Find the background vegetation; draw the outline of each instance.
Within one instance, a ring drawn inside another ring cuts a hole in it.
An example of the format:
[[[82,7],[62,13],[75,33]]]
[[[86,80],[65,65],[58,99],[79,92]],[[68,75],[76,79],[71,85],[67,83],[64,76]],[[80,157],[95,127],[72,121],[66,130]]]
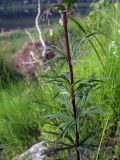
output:
[[[98,144],[97,148],[89,154],[91,159],[107,160],[115,157],[119,160],[120,158],[120,101],[119,97],[120,93],[120,74],[119,70],[120,58],[120,13],[119,9],[120,5],[119,3],[112,4],[107,1],[101,1],[92,5],[93,9],[85,19],[81,19],[80,17],[75,17],[76,21],[69,20],[68,24],[70,33],[69,37],[72,42],[72,35],[76,39],[83,37],[86,35],[98,32],[101,34],[96,34],[87,39],[78,46],[78,50],[76,58],[74,62],[74,71],[75,77],[81,79],[93,76],[99,77],[100,80],[104,81],[101,88],[95,92],[89,101],[86,107],[98,105],[100,110],[104,113],[93,116],[92,119],[88,119],[84,124],[81,137],[84,137],[87,132],[90,131],[95,133],[99,132],[99,136],[95,138],[93,142]],[[53,84],[43,82],[41,78],[37,82],[24,80],[17,83],[14,79],[14,75],[10,61],[12,56],[19,50],[20,50],[25,41],[30,41],[23,31],[17,30],[8,34],[0,35],[0,81],[1,79],[0,92],[0,160],[9,160],[13,157],[29,148],[33,144],[43,140],[55,139],[54,135],[49,136],[48,134],[42,131],[50,129],[45,118],[48,113],[58,113],[64,105],[62,103],[60,107],[59,101],[54,101],[53,99],[57,90]],[[43,29],[45,38],[53,41],[57,46],[56,40],[60,39],[64,41],[64,37],[63,28],[58,25],[52,28],[54,33],[54,37],[50,37],[47,28]],[[65,73],[67,69],[67,65],[62,66],[62,62],[55,63],[54,71],[48,71],[47,75],[51,76],[55,74],[57,76],[60,72]],[[36,31],[33,29],[29,31],[36,36],[36,40],[38,39]],[[58,157],[65,158],[66,153],[62,154],[59,154]],[[39,74],[40,77],[47,73],[43,73],[40,69]]]

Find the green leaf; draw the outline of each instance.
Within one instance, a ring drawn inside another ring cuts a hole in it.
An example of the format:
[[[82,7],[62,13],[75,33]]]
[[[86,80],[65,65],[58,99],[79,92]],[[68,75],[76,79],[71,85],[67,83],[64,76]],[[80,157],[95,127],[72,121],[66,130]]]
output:
[[[95,108],[98,108],[102,106],[103,107],[105,105],[102,104],[98,104],[100,105],[93,106],[88,108],[83,114],[83,115],[95,113],[101,114],[104,113],[102,110],[95,110]]]
[[[74,145],[71,145],[66,143],[60,142],[62,141],[57,142],[53,141],[55,142],[49,141],[46,142],[49,144],[55,144],[53,145],[58,144],[60,145],[72,147]]]
[[[70,99],[69,100],[67,95],[62,96],[64,97],[59,97],[55,99],[55,100],[61,104],[66,106],[68,112],[66,113],[70,112],[71,114],[73,112],[72,107],[72,105]]]
[[[74,41],[71,48],[72,48],[72,52],[71,50],[72,54],[72,56],[74,56],[76,52],[78,45],[88,40],[90,41],[90,38],[94,37],[95,34],[100,34],[97,32],[92,32],[94,33],[89,33],[81,38]]]
[[[63,151],[74,148],[74,144],[73,146],[66,147],[56,148],[52,148],[47,150],[43,150],[45,151],[40,155],[47,155],[58,152]]]
[[[59,133],[50,131],[43,131],[43,132],[54,135],[59,135]]]
[[[58,141],[62,138],[67,138],[73,145],[74,143],[74,141],[71,135],[69,134],[68,134],[67,130],[68,132],[68,127],[71,127],[72,122],[71,124],[72,121],[66,120],[67,124],[65,123],[60,124],[62,123],[59,124],[59,122],[57,118],[57,117],[52,118],[54,119],[50,119],[52,120],[52,124],[49,124],[55,126],[56,128],[60,130],[60,132],[56,133],[58,132],[50,132],[50,134],[53,134],[57,136],[56,139],[57,137],[57,141]]]
[[[85,35],[87,32],[84,28],[77,20],[70,16],[69,17],[80,29]],[[102,64],[102,60],[94,44],[90,39],[89,41],[90,43],[95,52],[99,59],[103,67],[104,67],[103,62]],[[100,32],[100,34],[101,34],[101,33]],[[97,40],[97,39],[96,38],[96,40]],[[101,46],[101,45],[100,44],[100,46]]]
[[[83,143],[82,148],[89,149],[91,151],[96,151],[98,147],[98,145],[96,144],[84,144]]]
[[[80,29],[80,31],[81,29],[83,33],[86,33],[86,31],[82,25],[74,18],[72,16],[68,16],[68,18],[72,20]]]
[[[62,50],[58,47],[54,45],[51,45],[51,46],[47,48],[47,52],[55,52],[56,54],[56,52],[64,56],[67,56],[67,54]]]

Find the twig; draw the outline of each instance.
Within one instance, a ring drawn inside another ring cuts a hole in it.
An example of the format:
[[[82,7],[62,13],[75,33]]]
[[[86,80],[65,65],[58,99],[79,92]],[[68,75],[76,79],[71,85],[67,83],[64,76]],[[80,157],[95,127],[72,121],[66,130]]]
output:
[[[39,18],[41,13],[40,4],[40,0],[38,0],[38,13],[36,17],[35,22],[36,27],[39,34],[39,38],[42,46],[43,46],[42,57],[46,56],[45,55],[46,49],[46,45],[44,39],[43,41],[41,30],[39,26]]]

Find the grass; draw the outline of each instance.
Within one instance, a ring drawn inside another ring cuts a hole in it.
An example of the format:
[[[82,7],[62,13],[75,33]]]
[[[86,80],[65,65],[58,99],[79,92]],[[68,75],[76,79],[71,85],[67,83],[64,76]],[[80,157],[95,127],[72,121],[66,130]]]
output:
[[[49,88],[43,84],[36,84],[36,82],[29,84],[21,82],[21,83],[17,84],[17,87],[16,85],[10,84],[8,88],[5,89],[0,92],[0,140],[1,148],[5,150],[2,152],[3,158],[4,159],[8,159],[28,148],[33,144],[36,143],[42,139],[41,133],[41,129],[44,123],[44,116],[50,111],[48,110],[52,111],[52,108],[48,108],[47,106],[41,105],[47,102],[50,103],[51,99],[51,95],[50,86]],[[46,87],[46,91],[44,93],[43,91]]]
[[[102,151],[103,143],[106,139],[115,139],[120,137],[120,102],[119,98],[120,92],[120,75],[119,71],[120,57],[119,55],[120,51],[120,36],[118,32],[119,28],[116,29],[116,25],[112,23],[110,19],[99,12],[99,14],[96,14],[95,10],[91,15],[82,21],[78,19],[82,26],[89,32],[94,30],[101,31],[106,35],[98,35],[99,40],[101,44],[105,50],[107,57],[105,54],[99,43],[93,37],[92,40],[102,60],[104,67],[102,66],[100,61],[97,56],[95,51],[88,41],[79,45],[79,52],[77,57],[74,62],[75,67],[74,72],[76,78],[86,78],[92,75],[98,76],[102,80],[105,82],[100,89],[94,94],[92,98],[89,102],[87,106],[101,104],[101,108],[106,114],[94,117],[91,125],[93,130],[97,130],[96,127],[102,130],[99,139],[95,139],[99,142],[99,147],[96,152],[92,153],[92,158],[103,160],[115,156],[120,156],[119,149],[119,144],[114,145],[111,150]],[[54,136],[49,137],[46,133],[42,132],[44,130],[49,130],[48,125],[43,125],[46,123],[45,116],[47,113],[52,112],[57,113],[60,109],[58,103],[52,100],[56,92],[56,88],[52,85],[43,83],[42,81],[38,82],[30,82],[30,84],[26,81],[15,84],[9,79],[7,87],[1,88],[0,95],[0,148],[4,149],[0,152],[2,160],[10,160],[14,156],[22,152],[33,144],[44,139],[54,138]],[[30,41],[23,31],[18,30],[4,35],[0,35],[0,56],[3,61],[5,67],[10,65],[11,56],[15,54],[19,50],[20,50],[25,41]],[[69,26],[69,30],[72,31],[76,39],[84,35],[84,34],[74,22],[70,22]],[[63,40],[63,32],[62,28],[59,28],[59,35],[58,32],[58,26],[52,28],[55,33],[53,40],[54,42],[59,37]],[[58,62],[55,66],[56,74],[66,72],[67,69],[66,64],[60,68],[60,64]],[[111,11],[112,18],[115,20],[117,19],[114,17],[115,13],[111,10],[115,8],[111,5],[106,8],[106,12]],[[101,26],[97,28],[93,25],[101,21],[96,18],[102,17]],[[106,32],[106,17],[110,25],[109,28],[109,32]],[[7,77],[10,71],[7,69],[7,73],[3,72],[4,82]],[[89,126],[87,123],[82,135],[89,130]],[[44,34],[47,39],[51,40],[46,29]],[[32,34],[33,34],[38,38],[34,30],[31,30]],[[53,74],[50,70],[47,74],[51,75]],[[119,24],[119,21],[116,22]],[[89,23],[87,23],[89,19]]]

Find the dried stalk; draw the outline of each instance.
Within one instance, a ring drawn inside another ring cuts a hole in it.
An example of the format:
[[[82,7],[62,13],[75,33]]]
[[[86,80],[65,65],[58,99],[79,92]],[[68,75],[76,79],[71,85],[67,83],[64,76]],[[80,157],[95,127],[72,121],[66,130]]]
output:
[[[28,36],[32,42],[33,43],[35,43],[34,37],[32,35],[28,30],[25,30],[25,32]]]
[[[40,0],[38,0],[38,13],[36,17],[35,22],[36,28],[39,34],[39,38],[42,46],[43,47],[42,56],[43,57],[45,57],[46,49],[47,47],[44,40],[43,41],[41,30],[39,26],[39,18],[41,13]]]

